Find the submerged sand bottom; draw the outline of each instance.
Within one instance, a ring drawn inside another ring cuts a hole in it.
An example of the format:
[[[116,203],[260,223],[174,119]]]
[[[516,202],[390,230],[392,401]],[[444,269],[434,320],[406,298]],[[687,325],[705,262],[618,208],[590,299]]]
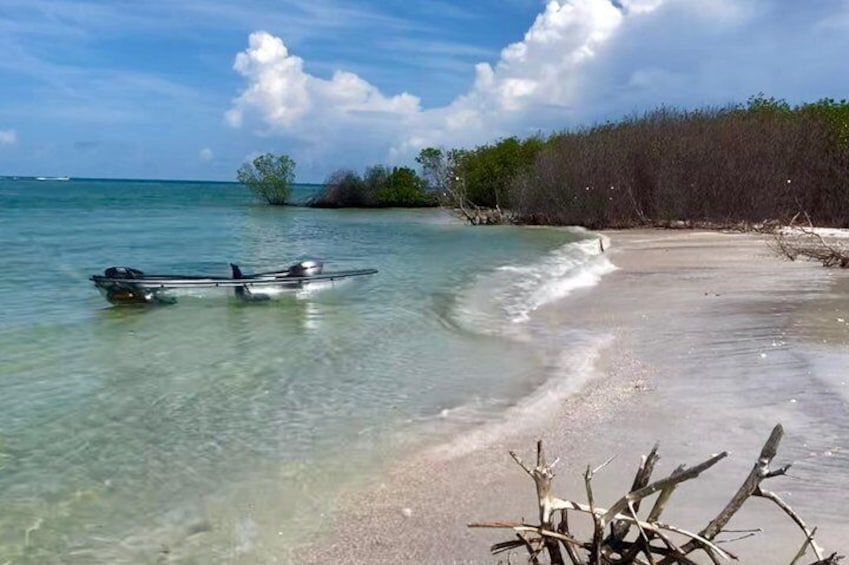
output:
[[[287,557],[296,562],[393,563],[494,563],[508,559],[489,555],[490,544],[511,538],[510,531],[469,530],[465,525],[472,521],[536,519],[534,485],[506,454],[512,448],[531,459],[535,438],[542,438],[551,457],[561,456],[555,491],[562,497],[585,501],[581,475],[587,464],[598,465],[614,454],[616,458],[594,481],[598,504],[608,505],[627,490],[640,456],[659,440],[662,458],[655,475],[667,474],[681,463],[695,464],[723,449],[732,455],[698,480],[679,488],[664,518],[686,528],[699,530],[725,505],[747,474],[775,423],[782,423],[787,431],[775,464],[795,463],[789,477],[771,479],[766,486],[787,500],[813,526],[819,526],[818,539],[827,549],[849,551],[849,342],[849,273],[825,270],[814,264],[784,262],[771,253],[764,238],[748,235],[692,232],[630,231],[609,233],[613,243],[608,253],[619,270],[605,277],[596,288],[577,292],[541,315],[610,339],[593,366],[594,378],[580,393],[557,403],[557,410],[532,415],[532,421],[500,423],[497,435],[474,429],[446,444],[399,463],[367,491],[347,495],[330,513],[332,519],[325,537]],[[764,534],[727,546],[746,563],[788,563],[804,539],[798,529],[768,501],[753,498],[729,525],[734,529],[763,528]],[[520,553],[511,562],[525,562]]]

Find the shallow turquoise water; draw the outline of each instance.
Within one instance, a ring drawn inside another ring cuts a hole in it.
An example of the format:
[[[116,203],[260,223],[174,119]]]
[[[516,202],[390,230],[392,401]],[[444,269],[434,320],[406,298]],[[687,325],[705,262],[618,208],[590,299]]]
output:
[[[528,323],[533,312],[587,281],[591,247],[572,244],[580,236],[561,230],[466,227],[438,210],[331,211],[257,205],[237,184],[73,180],[69,182],[0,181],[0,311],[0,562],[150,562],[165,556],[191,562],[240,559],[270,563],[308,526],[306,517],[325,506],[339,485],[353,483],[394,454],[417,445],[441,417],[468,406],[494,411],[517,400],[550,377],[551,359],[541,350],[539,336],[551,329]],[[227,273],[227,262],[239,262],[246,271],[284,266],[305,255],[325,258],[327,269],[376,267],[379,275],[263,304],[244,304],[229,298],[188,298],[171,307],[111,308],[86,278],[110,265],[127,265],[150,271]]]

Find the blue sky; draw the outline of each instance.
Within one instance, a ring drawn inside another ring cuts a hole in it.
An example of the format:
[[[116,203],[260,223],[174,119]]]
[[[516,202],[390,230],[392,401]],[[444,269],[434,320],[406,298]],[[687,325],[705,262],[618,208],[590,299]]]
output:
[[[381,163],[410,164],[421,146],[471,146],[505,136],[554,131],[668,104],[690,107],[741,101],[760,91],[794,102],[849,95],[849,0],[580,0],[541,2],[536,0],[383,2],[364,0],[1,0],[0,5],[0,174],[232,180],[240,163],[262,152],[286,152],[298,162],[298,181],[319,183],[333,169]]]

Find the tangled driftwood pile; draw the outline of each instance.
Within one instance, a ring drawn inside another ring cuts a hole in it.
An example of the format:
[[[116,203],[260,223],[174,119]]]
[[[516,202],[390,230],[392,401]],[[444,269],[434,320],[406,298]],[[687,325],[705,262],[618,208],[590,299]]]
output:
[[[797,224],[798,213],[788,225],[775,231],[773,246],[778,253],[792,260],[803,258],[818,261],[827,267],[834,267],[849,268],[849,247],[837,241],[833,241],[822,236],[813,226],[809,217],[805,214],[807,221],[807,225]]]
[[[776,494],[761,487],[766,479],[786,474],[789,464],[773,471],[770,467],[783,434],[782,426],[777,424],[762,449],[759,458],[741,486],[726,507],[697,534],[660,521],[662,512],[679,484],[694,479],[727,456],[726,452],[720,453],[693,467],[680,466],[668,476],[651,482],[651,476],[659,457],[656,447],[642,459],[630,491],[608,508],[598,506],[593,497],[592,476],[609,463],[595,469],[587,468],[584,479],[588,504],[557,498],[552,493],[553,469],[558,462],[547,463],[541,441],[537,443],[536,467],[532,468],[513,452],[509,453],[535,482],[539,506],[539,523],[495,522],[473,523],[470,527],[512,529],[517,538],[493,545],[491,551],[497,553],[523,548],[529,553],[529,563],[540,564],[545,552],[551,565],[696,565],[697,554],[701,553],[715,563],[723,559],[738,559],[735,555],[717,544],[724,543],[717,539],[720,534],[753,535],[757,531],[731,532],[724,527],[750,497],[761,497],[772,501],[797,524],[804,533],[806,539],[790,564],[799,565],[810,549],[816,560],[808,565],[835,565],[843,557],[836,554],[826,555],[814,539],[816,528],[812,529]],[[593,523],[591,539],[577,539],[569,529],[569,512],[583,513],[590,516]],[[647,514],[639,517],[641,507],[652,495],[657,495]]]

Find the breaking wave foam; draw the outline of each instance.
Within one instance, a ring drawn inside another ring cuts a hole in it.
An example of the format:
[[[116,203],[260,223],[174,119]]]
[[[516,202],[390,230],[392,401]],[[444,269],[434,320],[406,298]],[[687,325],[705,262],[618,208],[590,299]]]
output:
[[[543,307],[564,298],[577,289],[591,287],[598,283],[602,276],[617,269],[602,252],[598,237],[587,237],[587,232],[574,230],[582,239],[568,243],[550,252],[537,261],[524,265],[504,265],[494,271],[481,275],[470,287],[460,294],[454,313],[457,322],[467,329],[488,334],[503,335],[517,335],[516,327],[529,321],[533,313]],[[602,237],[600,242],[609,247],[609,239]]]
[[[520,398],[480,398],[442,411],[431,418],[430,424],[453,430],[464,430],[431,451],[431,456],[452,458],[491,444],[508,435],[535,425],[540,416],[554,412],[566,397],[576,393],[595,375],[595,363],[602,351],[612,343],[612,336],[592,333],[580,328],[572,327],[556,316],[552,318],[534,315],[579,289],[595,286],[604,275],[617,269],[602,252],[599,237],[583,230],[570,230],[579,238],[561,246],[528,264],[507,264],[478,276],[473,283],[458,295],[452,311],[453,321],[468,331],[496,336],[529,344],[535,352],[537,375],[528,382],[529,388]],[[610,241],[601,236],[603,247],[608,249]]]

